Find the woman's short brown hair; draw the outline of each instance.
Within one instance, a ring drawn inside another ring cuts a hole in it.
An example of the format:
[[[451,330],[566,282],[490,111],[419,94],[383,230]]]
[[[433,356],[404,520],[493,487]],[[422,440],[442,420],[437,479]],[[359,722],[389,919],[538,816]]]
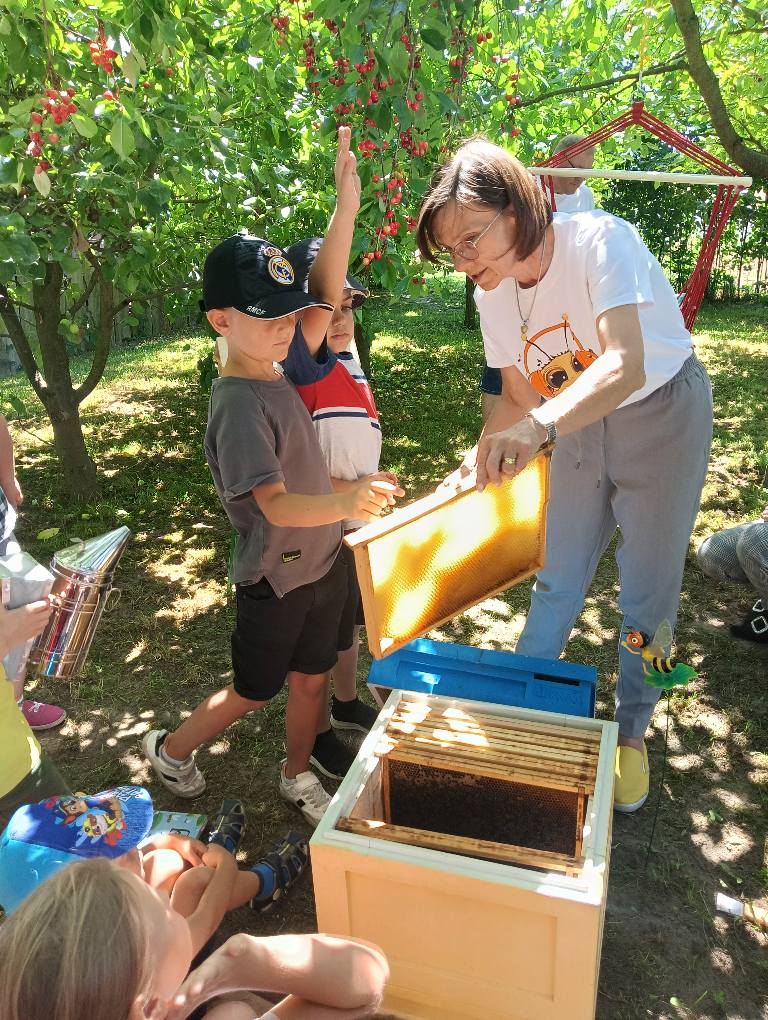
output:
[[[521,260],[528,257],[540,244],[544,231],[553,218],[551,208],[542,189],[520,161],[480,135],[463,143],[451,159],[436,171],[420,208],[417,229],[417,244],[423,258],[436,263],[436,249],[440,248],[433,232],[434,216],[451,201],[468,206],[484,205],[494,209],[511,208],[515,216],[516,230],[515,255]]]

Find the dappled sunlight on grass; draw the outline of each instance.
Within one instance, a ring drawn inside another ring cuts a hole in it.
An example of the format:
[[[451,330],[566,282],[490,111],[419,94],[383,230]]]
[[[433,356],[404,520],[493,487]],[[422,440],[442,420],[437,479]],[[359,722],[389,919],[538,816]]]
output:
[[[49,425],[37,411],[14,428],[21,482],[27,497],[18,530],[21,542],[43,563],[75,535],[89,537],[126,523],[133,533],[115,578],[123,599],[103,618],[81,680],[65,685],[42,679],[30,686],[34,697],[64,703],[71,715],[64,728],[41,736],[72,785],[91,791],[125,781],[149,783],[158,807],[179,810],[179,801],[157,783],[139,751],[140,736],[150,728],[174,728],[205,697],[230,683],[230,635],[235,613],[227,578],[230,528],[218,503],[202,453],[208,395],[198,387],[196,361],[211,345],[204,335],[121,349],[82,412],[89,444],[101,468],[103,493],[86,507],[61,503]],[[747,590],[705,581],[690,558],[686,569],[675,656],[696,666],[700,678],[670,699],[669,753],[657,829],[646,868],[646,856],[660,774],[667,706],[662,698],[647,735],[652,777],[650,804],[635,816],[616,816],[598,1010],[600,1020],[694,1016],[668,1004],[683,989],[724,991],[727,1008],[714,1008],[710,996],[695,1017],[757,1019],[756,989],[768,986],[768,937],[753,928],[712,914],[715,891],[754,897],[764,894],[768,863],[762,843],[768,807],[768,660],[731,641],[726,626],[750,600]],[[430,492],[480,434],[478,381],[484,357],[479,332],[462,327],[463,289],[440,279],[426,300],[369,303],[376,339],[372,353],[374,389],[383,425],[383,467],[397,471],[411,499]],[[768,309],[705,307],[698,346],[713,379],[717,424],[711,466],[695,535],[751,518],[765,503],[764,481],[768,458]],[[197,756],[209,788],[190,810],[212,812],[223,797],[242,796],[250,816],[243,863],[251,863],[274,842],[275,833],[304,823],[277,795],[277,769],[284,752],[284,691],[265,710],[246,716]],[[613,544],[601,563],[568,647],[567,658],[598,668],[598,715],[612,717],[620,618]],[[487,648],[512,650],[526,619],[531,583],[527,582],[479,605],[428,636]],[[299,883],[280,913],[258,920],[259,933],[314,928],[311,882]],[[0,400],[14,393],[33,411],[29,387],[17,377],[0,381]],[[252,916],[245,910],[226,922],[226,931],[255,930]],[[36,541],[35,534],[50,526],[61,530],[53,539]],[[363,647],[359,676],[365,676],[370,660]]]

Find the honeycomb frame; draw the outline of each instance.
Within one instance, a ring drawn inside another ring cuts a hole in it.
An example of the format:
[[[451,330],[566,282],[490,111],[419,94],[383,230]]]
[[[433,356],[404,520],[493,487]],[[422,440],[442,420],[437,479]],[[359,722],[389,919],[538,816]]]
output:
[[[546,512],[549,496],[551,450],[542,451],[515,477],[477,491],[473,477],[456,490],[432,493],[349,535],[345,540],[354,553],[371,655],[378,660],[478,604],[535,574],[544,564],[546,537]]]

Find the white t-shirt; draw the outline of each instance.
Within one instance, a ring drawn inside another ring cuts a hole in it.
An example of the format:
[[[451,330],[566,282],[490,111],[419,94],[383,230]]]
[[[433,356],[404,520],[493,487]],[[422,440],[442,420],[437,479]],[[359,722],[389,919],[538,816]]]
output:
[[[658,263],[631,224],[607,213],[597,211],[554,218],[554,254],[549,268],[541,280],[528,326],[526,345],[522,343],[519,304],[524,316],[530,312],[535,288],[520,289],[516,299],[515,279],[507,278],[493,291],[475,290],[487,362],[491,368],[516,367],[543,397],[549,398],[565,390],[601,352],[596,331],[596,317],[613,307],[636,303],[644,341],[646,384],[624,401],[624,405],[641,400],[672,378],[692,352],[691,337],[683,322],[676,295]]]
[[[584,183],[572,194],[561,194],[555,193],[556,213],[572,214],[591,211],[595,209],[595,202],[594,195],[590,188]]]

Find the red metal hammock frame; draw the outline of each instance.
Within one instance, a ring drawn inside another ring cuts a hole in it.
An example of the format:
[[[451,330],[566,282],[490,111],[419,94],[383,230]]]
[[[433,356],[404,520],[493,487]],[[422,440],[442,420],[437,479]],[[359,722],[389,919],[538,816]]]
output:
[[[739,177],[739,171],[714,156],[659,119],[645,111],[643,101],[633,102],[630,109],[591,134],[554,154],[538,165],[560,167],[575,156],[633,125],[638,125],[704,167],[711,173],[721,176]],[[719,185],[695,266],[683,289],[680,305],[686,327],[692,329],[703,300],[705,289],[710,276],[719,240],[743,187],[735,185]],[[553,209],[557,209],[552,177],[540,176],[542,187],[549,192]]]

